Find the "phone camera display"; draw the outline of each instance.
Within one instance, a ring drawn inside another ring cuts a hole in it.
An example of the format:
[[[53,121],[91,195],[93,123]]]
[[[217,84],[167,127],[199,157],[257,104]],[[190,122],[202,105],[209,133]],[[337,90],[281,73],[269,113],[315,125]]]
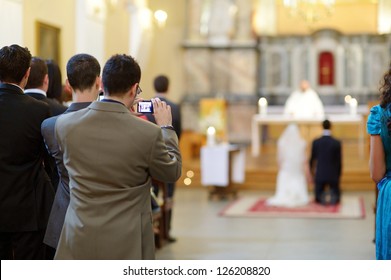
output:
[[[138,112],[141,113],[153,113],[153,106],[152,101],[140,101],[137,106]]]

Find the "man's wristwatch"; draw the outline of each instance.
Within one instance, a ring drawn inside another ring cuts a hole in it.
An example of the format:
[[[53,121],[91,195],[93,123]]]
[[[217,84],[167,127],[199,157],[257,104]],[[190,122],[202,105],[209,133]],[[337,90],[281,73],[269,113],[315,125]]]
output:
[[[174,127],[171,125],[162,125],[164,126],[159,126],[163,129],[169,129],[174,130]]]

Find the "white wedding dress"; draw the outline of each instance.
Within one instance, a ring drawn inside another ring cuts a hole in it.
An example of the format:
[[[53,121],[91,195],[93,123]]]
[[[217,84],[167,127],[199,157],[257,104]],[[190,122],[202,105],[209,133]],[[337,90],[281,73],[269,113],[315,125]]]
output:
[[[306,142],[300,137],[300,133],[297,125],[292,124],[287,127],[278,141],[278,149],[277,153],[279,166],[276,185],[276,192],[274,196],[266,200],[266,204],[271,206],[294,207],[302,206],[308,204],[309,200],[308,190],[306,176],[305,164],[307,163],[306,154]]]

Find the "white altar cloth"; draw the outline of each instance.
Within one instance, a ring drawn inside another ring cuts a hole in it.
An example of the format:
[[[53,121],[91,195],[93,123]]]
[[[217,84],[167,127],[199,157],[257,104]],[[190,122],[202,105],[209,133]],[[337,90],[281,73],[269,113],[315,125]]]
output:
[[[203,146],[201,149],[201,183],[205,186],[214,186],[227,187],[231,182],[236,183],[243,183],[245,179],[245,149],[236,145],[228,144],[217,144],[219,145]]]

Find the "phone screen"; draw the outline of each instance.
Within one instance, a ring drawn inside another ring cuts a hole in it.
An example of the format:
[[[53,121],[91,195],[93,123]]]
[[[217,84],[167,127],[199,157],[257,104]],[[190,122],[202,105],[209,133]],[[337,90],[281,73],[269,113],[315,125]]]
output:
[[[140,101],[137,106],[137,112],[142,113],[153,113],[153,106],[152,101],[148,100],[149,101]]]

